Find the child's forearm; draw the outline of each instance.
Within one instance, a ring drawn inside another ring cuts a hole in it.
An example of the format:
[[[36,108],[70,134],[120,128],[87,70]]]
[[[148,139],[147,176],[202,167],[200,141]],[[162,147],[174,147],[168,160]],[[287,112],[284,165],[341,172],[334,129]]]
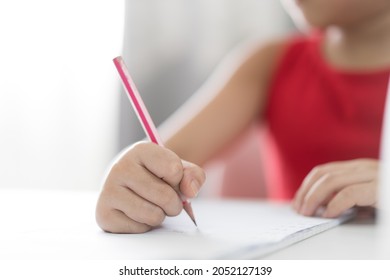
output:
[[[218,70],[199,92],[195,95],[164,124],[161,131],[167,147],[174,151],[183,159],[202,165],[214,157],[254,120],[261,118],[266,98],[269,78],[274,68],[275,61],[283,48],[283,42],[279,42],[258,47],[243,59],[239,59],[234,62],[228,61],[221,65]],[[228,74],[224,69],[235,69]]]

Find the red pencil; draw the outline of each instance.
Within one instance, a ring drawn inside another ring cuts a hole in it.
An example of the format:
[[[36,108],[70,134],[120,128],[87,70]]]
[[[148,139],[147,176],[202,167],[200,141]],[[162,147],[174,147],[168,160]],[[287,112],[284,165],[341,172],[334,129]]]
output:
[[[146,134],[152,142],[161,146],[164,146],[161,139],[158,134],[157,130],[135,85],[130,75],[122,57],[120,56],[113,59],[115,65],[120,76],[125,89],[127,91],[129,100],[133,107]],[[195,219],[191,204],[189,200],[185,198],[179,193],[183,203],[183,207],[195,225],[197,225]]]

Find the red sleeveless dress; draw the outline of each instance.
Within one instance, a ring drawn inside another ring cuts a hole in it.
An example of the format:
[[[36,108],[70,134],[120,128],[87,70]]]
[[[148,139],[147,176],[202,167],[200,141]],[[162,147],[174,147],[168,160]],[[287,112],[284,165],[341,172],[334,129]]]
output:
[[[267,124],[265,142],[266,146],[262,150],[265,160],[264,164],[266,180],[268,187],[268,196],[272,199],[291,199],[305,177],[312,168],[323,163],[361,158],[378,158],[381,135],[382,120],[386,95],[390,72],[389,68],[376,71],[358,72],[349,72],[336,69],[326,63],[321,55],[321,36],[303,38],[295,38],[290,41],[279,63],[269,89],[269,96],[264,118]]]

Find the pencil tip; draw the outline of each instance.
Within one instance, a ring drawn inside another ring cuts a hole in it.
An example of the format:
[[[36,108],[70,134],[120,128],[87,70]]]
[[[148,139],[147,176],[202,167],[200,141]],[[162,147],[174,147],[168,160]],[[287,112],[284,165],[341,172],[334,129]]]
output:
[[[189,216],[197,228],[197,225],[194,215],[192,208],[190,203],[186,203],[182,205],[184,206],[183,207],[186,212]]]

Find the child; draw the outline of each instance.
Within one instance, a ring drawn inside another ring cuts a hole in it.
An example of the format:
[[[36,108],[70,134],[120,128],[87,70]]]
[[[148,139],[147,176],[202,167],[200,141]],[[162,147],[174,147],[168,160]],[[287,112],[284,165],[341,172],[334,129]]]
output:
[[[320,206],[325,206],[324,217],[335,217],[352,206],[375,206],[377,198],[378,159],[382,120],[387,85],[390,72],[390,0],[296,0],[297,5],[314,31],[309,36],[297,36],[266,44],[251,51],[240,63],[238,67],[220,83],[210,82],[201,90],[203,96],[202,103],[191,102],[172,118],[170,127],[176,127],[169,134],[164,148],[151,143],[137,143],[131,146],[123,153],[112,167],[107,177],[97,205],[96,216],[99,226],[106,231],[118,233],[138,233],[145,232],[162,223],[166,215],[173,216],[181,213],[182,205],[176,190],[191,199],[196,196],[205,180],[205,175],[201,167],[225,147],[253,121],[266,124],[268,144],[274,149],[264,149],[269,155],[265,167],[273,198],[293,199],[294,210],[306,216],[314,215]],[[221,69],[231,69],[231,64],[225,66]]]

